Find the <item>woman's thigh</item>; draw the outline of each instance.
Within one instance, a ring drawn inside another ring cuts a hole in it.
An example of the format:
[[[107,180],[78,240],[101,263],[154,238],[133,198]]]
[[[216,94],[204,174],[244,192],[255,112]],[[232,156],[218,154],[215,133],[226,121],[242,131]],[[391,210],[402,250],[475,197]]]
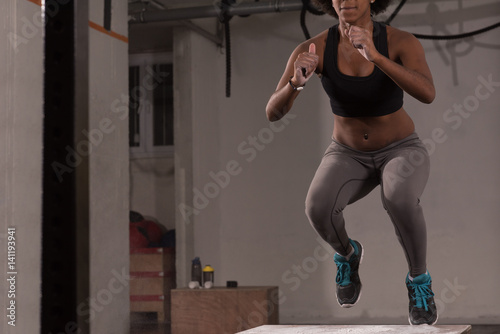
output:
[[[378,185],[378,179],[376,174],[370,166],[362,161],[346,154],[338,153],[328,153],[328,150],[320,164],[311,183],[306,200],[306,207],[315,211],[319,211],[323,214],[339,214],[347,205],[355,202],[365,196]]]

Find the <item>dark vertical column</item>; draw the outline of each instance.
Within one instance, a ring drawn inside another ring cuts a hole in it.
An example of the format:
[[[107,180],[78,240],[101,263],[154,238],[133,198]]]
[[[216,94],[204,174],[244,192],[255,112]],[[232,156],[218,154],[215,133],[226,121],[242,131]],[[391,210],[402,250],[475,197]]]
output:
[[[112,9],[111,0],[104,0],[104,18],[103,27],[108,31],[112,30],[111,29],[111,25]]]
[[[89,228],[90,219],[89,214],[90,210],[89,195],[89,178],[90,180],[89,157],[88,153],[81,156],[81,163],[75,169],[76,195],[76,223],[77,271],[77,312],[79,329],[81,334],[90,333],[89,314],[85,310],[89,310],[88,302],[90,287]],[[89,5],[88,1],[75,1],[75,111],[75,143],[88,143],[88,139],[84,134],[89,132],[89,17]]]
[[[70,0],[56,7],[46,7],[44,101],[44,130],[42,223],[42,300],[41,311],[42,315],[41,334],[76,332],[77,324],[77,270],[78,266],[77,251],[77,220],[76,216],[77,196],[76,169],[81,167],[83,157],[77,152],[82,149],[75,140],[75,26],[75,2]]]

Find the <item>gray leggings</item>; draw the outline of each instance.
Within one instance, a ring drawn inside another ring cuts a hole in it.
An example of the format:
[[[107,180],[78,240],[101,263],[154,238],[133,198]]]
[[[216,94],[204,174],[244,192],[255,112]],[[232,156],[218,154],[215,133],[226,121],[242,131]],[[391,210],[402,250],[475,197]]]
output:
[[[393,223],[396,234],[405,254],[411,275],[415,277],[426,272],[426,226],[419,198],[424,190],[430,171],[428,152],[416,134],[414,133],[406,138],[377,151],[365,152],[353,149],[334,140],[326,151],[309,188],[306,200],[306,213],[311,224],[321,237],[333,247],[336,252],[344,256],[349,252],[349,243],[342,211],[346,206],[364,197],[380,183],[382,202]]]

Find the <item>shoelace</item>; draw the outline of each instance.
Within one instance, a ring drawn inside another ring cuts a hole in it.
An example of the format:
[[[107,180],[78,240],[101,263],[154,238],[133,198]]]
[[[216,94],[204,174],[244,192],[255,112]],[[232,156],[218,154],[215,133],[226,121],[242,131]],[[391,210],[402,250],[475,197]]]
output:
[[[430,286],[429,288],[430,283],[415,284],[416,283],[410,282],[409,284],[412,289],[413,289],[414,293],[412,296],[412,298],[416,303],[415,307],[420,308],[425,308],[425,311],[428,311],[428,305],[427,300],[432,297],[434,296],[434,294],[430,288]]]
[[[336,283],[342,286],[345,286],[351,283],[350,279],[351,273],[351,267],[348,261],[345,262],[335,261],[338,267],[336,278]]]

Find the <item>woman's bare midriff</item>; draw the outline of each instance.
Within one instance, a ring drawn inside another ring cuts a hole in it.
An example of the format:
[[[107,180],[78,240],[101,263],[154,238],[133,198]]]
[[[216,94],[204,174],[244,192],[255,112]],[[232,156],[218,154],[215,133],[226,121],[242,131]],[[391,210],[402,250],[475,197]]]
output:
[[[373,151],[381,149],[396,141],[404,139],[413,133],[415,129],[414,123],[402,107],[401,109],[388,115],[373,117],[345,117],[334,115],[334,123],[333,138],[337,141],[356,150],[365,151]]]

